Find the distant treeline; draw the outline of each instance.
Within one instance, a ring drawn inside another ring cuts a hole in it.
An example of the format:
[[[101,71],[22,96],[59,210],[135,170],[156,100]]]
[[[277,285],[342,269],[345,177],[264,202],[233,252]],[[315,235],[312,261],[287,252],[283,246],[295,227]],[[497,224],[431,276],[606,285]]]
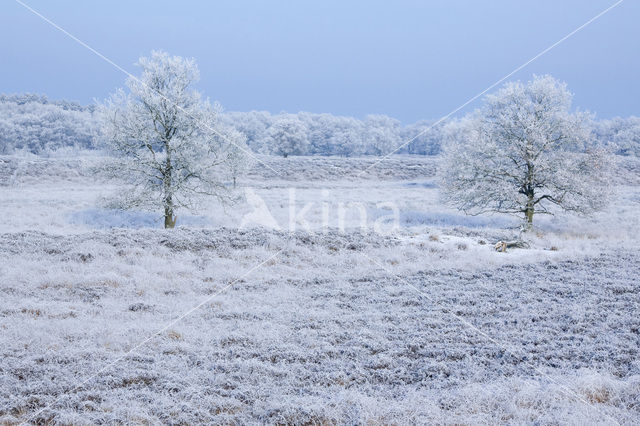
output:
[[[298,155],[334,155],[339,156],[384,155],[401,146],[397,154],[436,155],[440,153],[446,126],[445,122],[432,126],[433,122],[423,121],[404,126],[400,121],[384,115],[371,115],[362,120],[350,117],[302,112],[295,114],[272,114],[262,111],[245,112],[224,112],[220,118],[222,124],[232,127],[246,136],[248,146],[257,153],[278,154],[278,148],[271,127],[285,119],[289,124],[293,121],[304,134],[306,141]],[[0,154],[8,154],[23,151],[39,154],[45,154],[65,148],[70,149],[99,149],[99,125],[94,106],[83,106],[75,102],[50,100],[44,96],[29,94],[0,95]],[[619,154],[640,156],[640,117],[631,117],[594,121],[594,142],[611,147]],[[455,126],[455,122],[448,122],[448,126]]]
[[[44,96],[28,94],[18,95],[0,95],[0,154],[9,154],[22,151],[38,154],[53,152],[63,148],[94,149],[97,131],[97,123],[94,117],[94,108],[82,106],[76,103],[65,101],[50,101]]]

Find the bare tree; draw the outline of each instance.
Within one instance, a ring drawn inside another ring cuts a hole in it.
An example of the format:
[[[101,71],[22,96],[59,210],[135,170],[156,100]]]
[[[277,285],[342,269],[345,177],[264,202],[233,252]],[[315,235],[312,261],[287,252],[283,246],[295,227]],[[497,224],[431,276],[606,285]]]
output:
[[[221,178],[230,158],[240,154],[230,149],[233,145],[218,122],[219,107],[202,100],[200,95],[191,85],[199,79],[199,72],[194,60],[169,55],[165,52],[153,51],[150,57],[141,57],[137,64],[143,69],[140,78],[130,78],[125,82],[129,92],[120,89],[99,108],[103,121],[103,133],[108,147],[115,157],[108,168],[114,176],[124,179],[130,186],[118,199],[118,206],[124,208],[159,208],[163,210],[165,228],[173,228],[176,221],[175,211],[180,207],[195,209],[201,196],[213,196],[222,201],[230,201],[230,195]]]
[[[609,157],[604,151],[592,148],[586,149],[590,138],[590,116],[584,113],[570,112],[572,96],[564,84],[549,76],[536,77],[525,85],[519,82],[510,83],[493,95],[487,97],[484,107],[449,127],[449,136],[441,169],[443,195],[450,203],[467,213],[497,212],[523,214],[527,230],[531,227],[535,213],[552,213],[552,206],[579,213],[588,213],[606,206]]]

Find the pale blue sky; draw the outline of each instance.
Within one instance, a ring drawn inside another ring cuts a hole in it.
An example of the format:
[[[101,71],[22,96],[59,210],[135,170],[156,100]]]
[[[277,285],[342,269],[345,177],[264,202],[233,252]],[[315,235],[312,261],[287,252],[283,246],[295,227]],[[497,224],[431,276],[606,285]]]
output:
[[[616,1],[612,0],[547,0],[331,1],[251,1],[247,0],[191,1],[137,0],[118,1],[23,0],[28,4],[135,75],[135,59],[156,49],[196,58],[201,70],[200,89],[213,100],[219,100],[227,110],[310,111],[362,117],[371,113],[387,114],[405,122],[440,118]],[[549,73],[567,82],[578,107],[596,112],[601,117],[640,115],[640,0],[627,0],[607,14],[511,78],[527,80],[531,75]],[[125,75],[11,0],[0,1],[0,93],[33,92],[87,103],[105,97],[123,84]]]

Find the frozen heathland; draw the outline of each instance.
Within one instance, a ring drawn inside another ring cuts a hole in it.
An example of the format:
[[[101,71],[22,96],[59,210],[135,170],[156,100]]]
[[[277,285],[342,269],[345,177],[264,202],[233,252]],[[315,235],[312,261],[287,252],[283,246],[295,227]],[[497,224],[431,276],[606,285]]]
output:
[[[114,211],[101,207],[101,200],[119,188],[109,178],[95,174],[103,159],[91,154],[68,159],[25,157],[0,157],[0,200],[4,217],[0,227],[0,352],[0,421],[6,424],[172,423],[291,424],[573,423],[636,424],[640,420],[640,349],[638,219],[640,196],[637,159],[627,158],[617,163],[613,179],[616,196],[608,208],[592,217],[541,217],[529,248],[495,252],[493,243],[517,236],[519,219],[504,215],[466,216],[440,203],[436,157],[393,157],[363,173],[375,158],[262,157],[238,183],[240,198],[231,210],[213,202],[196,215],[185,213],[175,230],[163,230],[161,211]],[[262,200],[277,226],[266,228],[242,221],[256,206],[250,199]],[[348,210],[340,229],[336,211],[339,203],[361,203]],[[295,195],[296,231],[288,232],[292,190]],[[393,209],[383,201],[398,206],[397,227],[393,227]],[[323,200],[329,207],[329,221],[323,221]]]

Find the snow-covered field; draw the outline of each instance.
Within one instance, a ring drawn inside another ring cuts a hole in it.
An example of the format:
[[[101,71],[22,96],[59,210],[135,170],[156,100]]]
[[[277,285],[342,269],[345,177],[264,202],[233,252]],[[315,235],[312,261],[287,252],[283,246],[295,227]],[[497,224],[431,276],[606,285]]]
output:
[[[158,229],[162,218],[151,212],[114,212],[101,207],[101,199],[119,187],[94,176],[96,158],[56,159],[1,157],[0,162],[0,294],[0,423],[235,423],[327,424],[336,423],[584,423],[637,424],[640,420],[640,256],[637,231],[640,225],[640,162],[625,159],[618,167],[616,200],[608,210],[591,218],[541,217],[530,248],[496,253],[491,244],[515,236],[518,221],[506,216],[465,216],[439,203],[434,158],[395,157],[362,173],[374,159],[304,158],[266,158],[241,181],[237,206],[224,208],[207,202],[198,214],[179,212],[177,230]],[[258,227],[246,218],[264,219],[267,210],[271,227]],[[296,232],[289,232],[291,211],[297,215]]]

